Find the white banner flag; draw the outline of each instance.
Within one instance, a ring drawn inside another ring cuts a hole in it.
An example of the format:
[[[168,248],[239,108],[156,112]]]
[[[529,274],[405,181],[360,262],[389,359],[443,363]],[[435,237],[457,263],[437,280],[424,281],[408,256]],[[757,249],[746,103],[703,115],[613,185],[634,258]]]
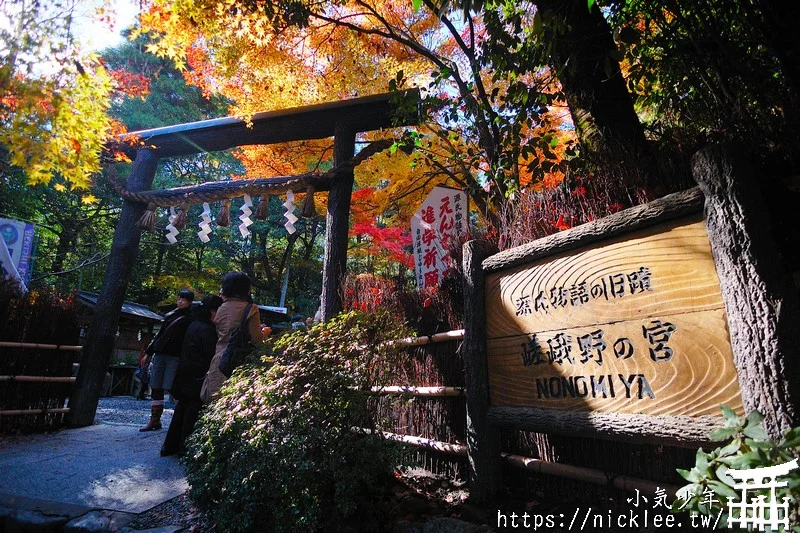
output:
[[[451,249],[460,245],[460,240],[468,231],[468,206],[466,193],[459,189],[437,186],[431,192],[411,220],[411,227],[414,246],[415,270],[418,288],[434,288],[439,286],[446,270],[455,266],[449,253]]]

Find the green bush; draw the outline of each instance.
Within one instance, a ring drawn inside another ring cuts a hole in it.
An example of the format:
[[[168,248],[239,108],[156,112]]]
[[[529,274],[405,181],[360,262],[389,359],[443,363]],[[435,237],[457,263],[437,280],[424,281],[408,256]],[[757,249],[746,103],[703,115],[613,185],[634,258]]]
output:
[[[277,339],[273,350],[279,361],[268,369],[263,365],[243,365],[223,387],[221,397],[206,410],[189,443],[186,463],[191,496],[203,507],[210,510],[222,531],[359,531],[382,530],[387,514],[387,492],[401,454],[397,444],[352,429],[375,428],[362,391],[384,379],[391,380],[387,364],[401,355],[401,348],[386,342],[408,334],[397,318],[385,313],[367,314],[351,312],[305,331],[299,330]]]
[[[690,470],[678,469],[678,473],[690,483],[678,492],[682,496],[673,503],[673,511],[687,511],[720,518],[719,528],[728,527],[728,499],[739,500],[742,496],[734,488],[735,480],[727,473],[729,469],[751,469],[782,464],[800,457],[800,427],[788,430],[779,443],[772,441],[762,427],[763,415],[754,410],[745,417],[740,417],[731,409],[723,405],[722,409],[725,425],[711,432],[711,441],[728,441],[725,445],[706,453],[702,448],[697,451],[695,466]],[[794,469],[784,479],[788,482],[787,486],[776,490],[777,502],[786,496],[790,497],[790,522],[793,531],[800,533],[800,527],[797,523],[798,498],[800,494],[800,469]],[[762,491],[766,497],[768,492]]]

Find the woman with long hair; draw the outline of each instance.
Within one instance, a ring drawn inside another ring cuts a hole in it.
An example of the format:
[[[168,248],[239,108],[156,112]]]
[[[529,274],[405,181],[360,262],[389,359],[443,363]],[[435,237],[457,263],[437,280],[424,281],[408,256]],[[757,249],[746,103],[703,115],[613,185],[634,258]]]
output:
[[[252,343],[257,344],[261,343],[263,339],[262,328],[258,306],[254,304],[251,295],[251,282],[244,272],[228,272],[222,279],[220,292],[223,302],[217,312],[214,322],[216,326],[218,338],[216,346],[216,352],[204,381],[201,393],[201,398],[204,403],[210,403],[217,394],[226,378],[219,368],[220,360],[227,347],[232,331],[241,326],[244,321]],[[244,310],[250,306],[247,316],[243,318]]]

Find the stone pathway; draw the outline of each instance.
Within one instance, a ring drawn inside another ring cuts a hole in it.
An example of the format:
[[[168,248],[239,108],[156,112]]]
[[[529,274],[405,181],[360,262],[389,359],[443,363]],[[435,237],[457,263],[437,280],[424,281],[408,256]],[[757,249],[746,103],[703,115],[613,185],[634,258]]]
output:
[[[95,425],[83,428],[61,430],[53,434],[5,437],[0,442],[0,531],[119,531],[139,514],[182,494],[187,490],[184,469],[176,457],[161,458],[159,452],[173,411],[168,407],[163,418],[164,430],[142,433],[137,430],[149,419],[149,401],[140,401],[130,397],[101,398]]]

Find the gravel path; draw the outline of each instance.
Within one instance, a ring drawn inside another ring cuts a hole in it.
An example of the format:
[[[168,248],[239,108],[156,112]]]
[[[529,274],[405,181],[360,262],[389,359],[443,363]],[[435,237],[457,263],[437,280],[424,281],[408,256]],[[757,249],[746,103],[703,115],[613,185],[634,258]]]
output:
[[[127,526],[134,530],[147,530],[151,528],[161,528],[178,527],[189,533],[205,533],[213,530],[213,524],[189,499],[185,494],[167,501],[139,515]],[[150,400],[140,400],[130,396],[114,396],[100,399],[96,415],[96,423],[139,427],[143,426],[148,422],[150,414]],[[167,395],[162,422],[164,429],[159,432],[165,434],[171,419],[175,405]]]
[[[144,400],[139,400],[131,396],[114,396],[110,397],[100,398],[96,415],[96,422],[104,424],[137,426],[141,427],[148,423],[150,415],[150,399]],[[162,425],[167,428],[171,419],[175,405],[168,396],[165,402],[165,409],[162,418]]]

